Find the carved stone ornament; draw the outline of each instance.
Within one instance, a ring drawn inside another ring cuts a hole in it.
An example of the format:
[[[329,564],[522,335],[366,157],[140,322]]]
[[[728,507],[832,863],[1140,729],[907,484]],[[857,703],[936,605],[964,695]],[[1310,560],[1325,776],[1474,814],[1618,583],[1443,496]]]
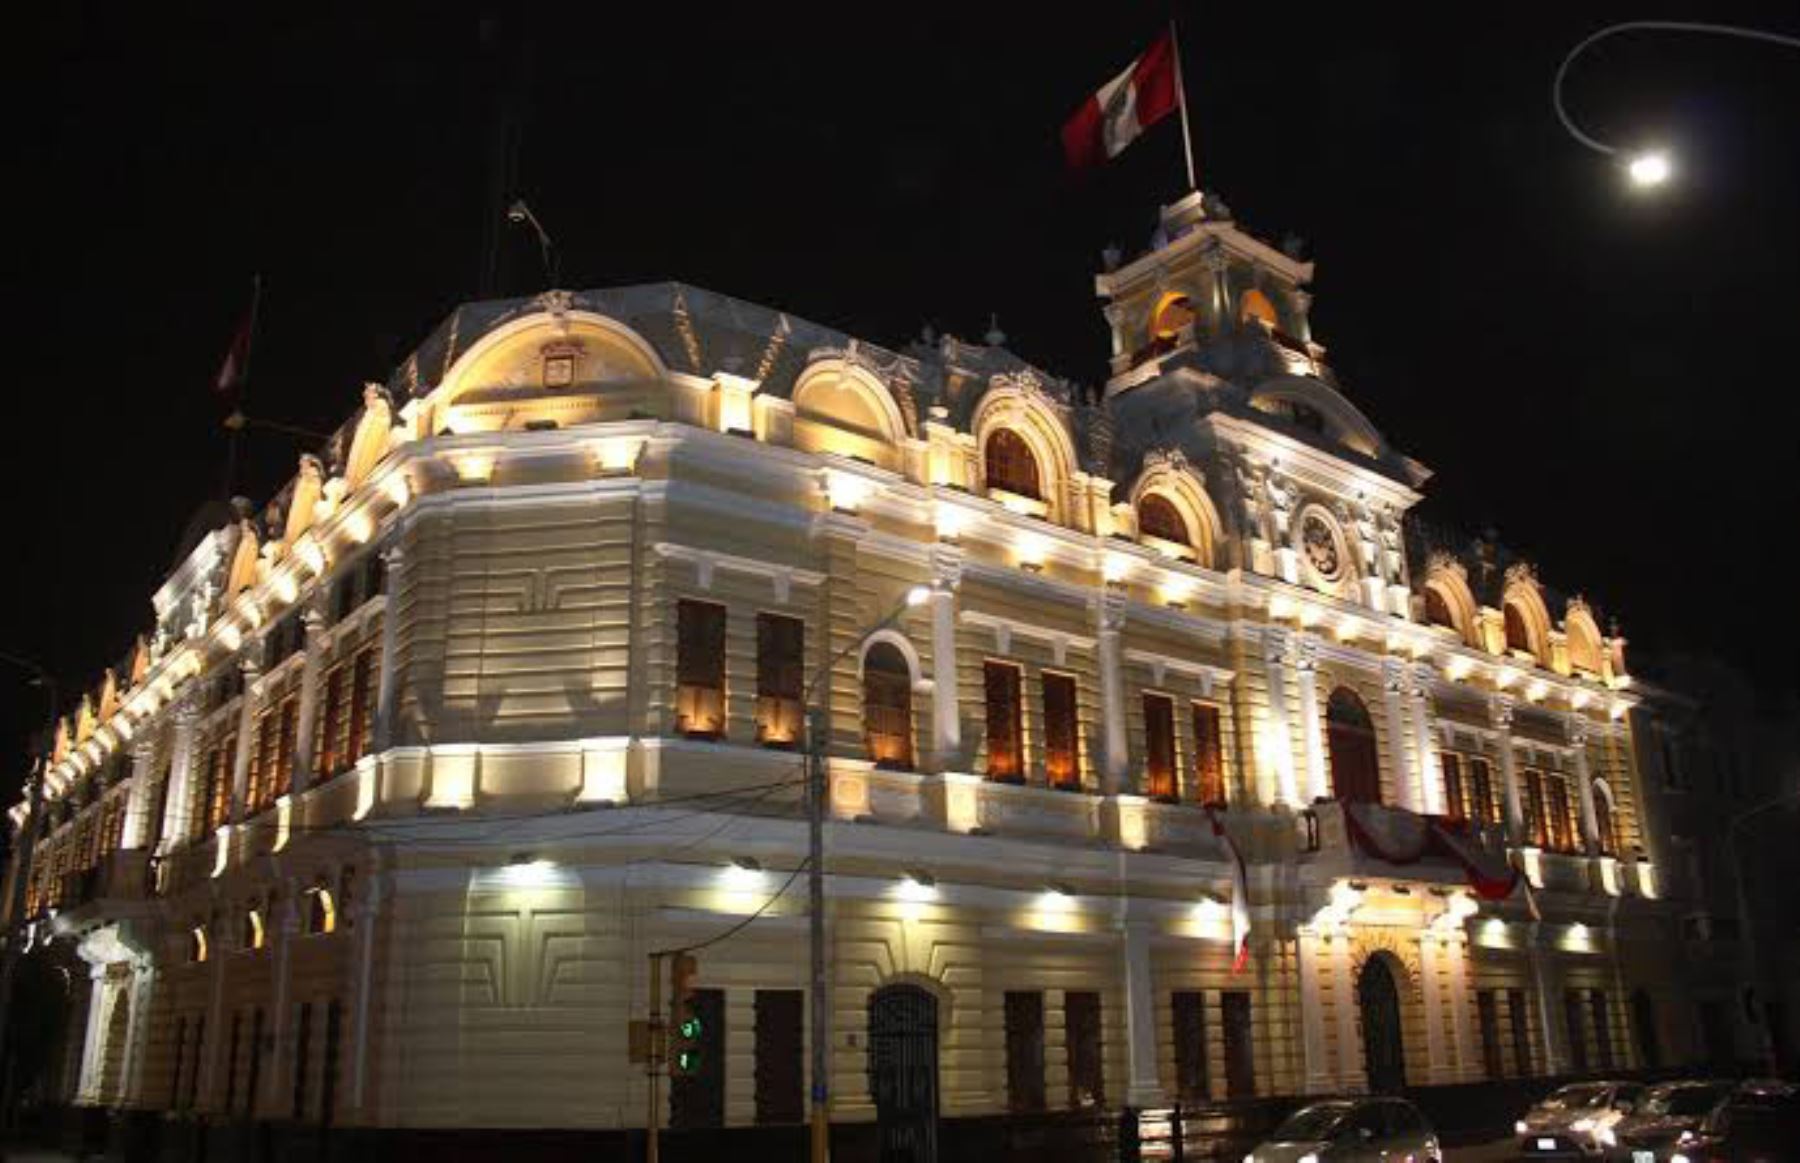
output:
[[[1518,584],[1524,584],[1538,589],[1538,580],[1535,567],[1531,562],[1519,561],[1508,566],[1504,572],[1504,583],[1508,587]]]
[[[565,290],[551,289],[543,292],[535,298],[534,304],[540,308],[559,318],[567,314],[574,305],[574,293]]]
[[[1166,446],[1153,449],[1146,453],[1144,461],[1144,469],[1146,473],[1153,470],[1165,469],[1175,473],[1185,473],[1190,471],[1190,464],[1183,450],[1179,448]]]
[[[1426,567],[1427,576],[1438,573],[1448,573],[1466,585],[1467,581],[1467,569],[1461,561],[1442,550],[1434,549],[1427,554]]]

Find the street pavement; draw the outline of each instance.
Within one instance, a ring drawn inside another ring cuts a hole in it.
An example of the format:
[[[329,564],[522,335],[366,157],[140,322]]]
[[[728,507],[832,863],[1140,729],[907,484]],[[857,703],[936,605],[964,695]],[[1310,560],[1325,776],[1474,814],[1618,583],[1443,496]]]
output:
[[[1516,1144],[1513,1138],[1509,1137],[1497,1141],[1476,1145],[1452,1148],[1446,1151],[1446,1163],[1499,1163],[1516,1159]]]

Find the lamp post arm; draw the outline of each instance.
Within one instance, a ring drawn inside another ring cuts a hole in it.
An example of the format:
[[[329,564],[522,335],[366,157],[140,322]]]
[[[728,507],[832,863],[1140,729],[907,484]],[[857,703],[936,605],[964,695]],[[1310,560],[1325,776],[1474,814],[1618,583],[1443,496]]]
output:
[[[1800,38],[1753,28],[1702,22],[1644,20],[1623,22],[1601,28],[1576,44],[1563,59],[1555,74],[1552,87],[1553,108],[1561,124],[1577,141],[1602,154],[1611,155],[1618,153],[1618,148],[1600,141],[1581,130],[1569,115],[1563,101],[1562,90],[1566,76],[1575,60],[1587,49],[1599,41],[1627,32],[1646,31],[1692,33],[1722,36],[1773,44],[1800,50]]]

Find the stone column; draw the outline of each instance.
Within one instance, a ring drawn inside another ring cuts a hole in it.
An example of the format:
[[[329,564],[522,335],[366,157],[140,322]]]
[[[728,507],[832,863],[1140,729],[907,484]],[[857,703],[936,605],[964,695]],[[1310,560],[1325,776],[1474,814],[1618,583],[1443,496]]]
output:
[[[1151,926],[1145,921],[1123,920],[1121,924],[1122,969],[1125,981],[1129,1080],[1126,1103],[1139,1109],[1164,1105],[1164,1097],[1157,1071],[1156,1006],[1150,962],[1149,942]]]
[[[130,1023],[121,1076],[119,1100],[123,1106],[138,1108],[153,1106],[143,1093],[143,1070],[147,1054],[156,980],[156,972],[146,960],[134,959],[129,987],[131,1000]]]
[[[1385,715],[1385,740],[1388,746],[1388,763],[1394,775],[1398,806],[1411,811],[1422,811],[1422,801],[1412,767],[1407,762],[1407,739],[1411,736],[1410,723],[1402,697],[1407,689],[1405,664],[1401,660],[1390,658],[1383,661],[1383,703]]]
[[[1449,1003],[1451,1010],[1451,1025],[1459,1080],[1472,1080],[1481,1076],[1475,1068],[1473,1054],[1473,1035],[1471,1011],[1471,995],[1467,985],[1468,942],[1466,934],[1460,929],[1452,935],[1447,951],[1450,975],[1449,990]]]
[[[315,736],[321,673],[327,648],[325,611],[321,608],[329,589],[322,584],[302,615],[305,638],[296,724],[296,735],[291,794],[296,797],[309,787],[313,779],[315,758]]]
[[[1440,814],[1444,811],[1443,790],[1438,758],[1432,735],[1431,693],[1437,674],[1429,665],[1419,664],[1412,670],[1409,698],[1417,785],[1416,810],[1431,814]]]
[[[1296,942],[1303,1073],[1303,1089],[1305,1093],[1329,1093],[1333,1088],[1333,1079],[1327,1053],[1326,1033],[1321,1005],[1321,988],[1318,959],[1319,936],[1308,926],[1299,926],[1296,931]]]
[[[377,689],[377,703],[370,750],[378,754],[390,748],[395,742],[397,705],[396,662],[396,646],[399,609],[398,600],[406,559],[403,549],[396,543],[384,550],[386,590],[382,619],[382,638]]]
[[[1326,767],[1326,755],[1316,694],[1315,676],[1318,640],[1307,633],[1298,638],[1295,668],[1297,695],[1302,728],[1307,780],[1306,794],[1309,802],[1331,797],[1331,790]]]
[[[351,1080],[349,1109],[361,1111],[366,1103],[373,996],[375,988],[373,975],[377,925],[380,919],[382,879],[377,869],[369,868],[362,880],[359,894],[350,911],[355,923],[356,940],[351,1019]]]
[[[1298,788],[1293,756],[1292,737],[1287,707],[1288,700],[1286,676],[1290,642],[1285,631],[1272,627],[1266,632],[1263,645],[1268,691],[1268,713],[1274,753],[1270,758],[1276,767],[1276,801],[1294,807],[1304,806]]]
[[[1362,1046],[1357,1027],[1358,1009],[1357,994],[1351,971],[1349,938],[1347,933],[1341,931],[1332,938],[1330,947],[1333,973],[1333,988],[1338,1036],[1339,1066],[1338,1090],[1359,1090],[1363,1082],[1361,1055]]]
[[[107,981],[107,967],[104,962],[88,961],[88,970],[90,995],[80,1062],[80,1072],[76,1098],[77,1104],[92,1105],[99,1102],[104,1060],[103,1037],[110,1011],[108,1000],[110,991]]]
[[[1508,832],[1514,844],[1521,844],[1525,841],[1521,795],[1511,732],[1514,701],[1508,696],[1496,694],[1490,697],[1489,706],[1490,723],[1497,735],[1500,772],[1504,790]]]
[[[231,795],[228,818],[234,824],[242,820],[248,792],[247,784],[251,754],[255,744],[254,738],[257,706],[261,692],[261,667],[258,657],[261,653],[260,646],[246,654],[240,663],[243,674],[243,690],[240,701],[236,748],[233,758]]]
[[[1097,653],[1102,715],[1101,792],[1109,796],[1130,790],[1130,761],[1125,712],[1122,673],[1122,636],[1125,620],[1125,597],[1119,593],[1105,592],[1098,598],[1097,619]]]
[[[1564,1072],[1566,1060],[1563,1038],[1558,1017],[1560,976],[1547,962],[1542,946],[1542,922],[1534,921],[1528,924],[1529,960],[1538,1005],[1540,1028],[1544,1057],[1541,1074],[1558,1075]]]
[[[1450,1081],[1455,1077],[1454,1065],[1446,1060],[1442,1013],[1443,999],[1439,976],[1439,948],[1437,935],[1428,929],[1419,935],[1419,959],[1426,1042],[1429,1083],[1440,1083]]]
[[[1564,721],[1568,741],[1573,750],[1573,767],[1578,790],[1580,818],[1584,849],[1590,856],[1598,856],[1600,851],[1593,785],[1587,748],[1588,738],[1587,722],[1581,716],[1572,714]]]
[[[933,763],[938,772],[954,769],[961,757],[961,736],[958,657],[956,632],[957,602],[956,592],[961,582],[962,560],[960,552],[940,545],[933,552],[933,572],[931,606],[932,628],[932,721]]]
[[[195,729],[198,716],[192,697],[184,697],[172,710],[173,728],[171,742],[170,788],[165,807],[160,851],[165,853],[192,837],[194,815],[193,800]]]
[[[126,850],[143,849],[149,842],[154,802],[153,793],[155,748],[148,729],[144,729],[144,733],[132,749],[131,786],[127,793],[126,809],[119,848]]]
[[[279,1111],[281,1097],[291,1085],[290,1069],[292,1054],[287,1044],[289,1033],[289,1013],[291,1009],[292,951],[293,939],[298,929],[299,913],[295,896],[299,883],[292,880],[280,881],[281,896],[278,909],[267,921],[274,932],[274,966],[269,1028],[272,1050],[261,1079],[264,1093],[258,1101],[268,1103],[266,1109]]]

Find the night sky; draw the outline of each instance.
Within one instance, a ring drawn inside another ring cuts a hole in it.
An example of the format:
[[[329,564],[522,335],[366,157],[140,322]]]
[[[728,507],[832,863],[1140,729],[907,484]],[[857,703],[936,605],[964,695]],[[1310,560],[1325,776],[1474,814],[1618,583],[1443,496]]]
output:
[[[976,338],[995,312],[1013,350],[1053,372],[1099,385],[1109,347],[1091,284],[1104,245],[1143,250],[1159,206],[1184,192],[1178,127],[1159,126],[1089,184],[1065,180],[1055,134],[1073,107],[1152,39],[1165,5],[998,6],[842,5],[788,17],[778,5],[696,5],[558,6],[487,23],[458,9],[344,17],[306,5],[245,25],[246,9],[36,5],[9,26],[8,396],[14,433],[4,468],[14,578],[0,648],[41,659],[76,697],[151,624],[151,601],[191,511],[221,489],[225,442],[211,383],[258,271],[265,284],[249,411],[327,432],[459,301],[480,296],[503,195],[524,194],[560,245],[563,285],[587,287],[676,279],[766,304],[898,348],[926,325]],[[1568,95],[1586,129],[1614,141],[1662,140],[1678,155],[1679,181],[1659,197],[1639,197],[1555,123],[1548,97],[1554,66],[1579,37],[1613,19],[1692,16],[1671,8],[1574,5],[1344,5],[1313,23],[1294,5],[1182,4],[1179,11],[1201,181],[1270,242],[1297,233],[1318,265],[1313,325],[1348,394],[1399,447],[1434,469],[1425,514],[1472,530],[1491,525],[1562,591],[1585,593],[1619,620],[1634,649],[1715,652],[1750,673],[1766,695],[1792,690],[1798,650],[1788,525],[1800,500],[1794,339],[1800,324],[1800,52],[1656,34],[1603,43],[1577,67]],[[39,694],[3,675],[0,788],[16,782],[25,733],[43,719]],[[259,432],[240,489],[261,504],[292,472],[302,441]],[[494,250],[497,294],[542,289],[535,243],[504,227]],[[1705,17],[1800,33],[1793,7],[1713,5]],[[508,107],[518,148],[500,146]]]

